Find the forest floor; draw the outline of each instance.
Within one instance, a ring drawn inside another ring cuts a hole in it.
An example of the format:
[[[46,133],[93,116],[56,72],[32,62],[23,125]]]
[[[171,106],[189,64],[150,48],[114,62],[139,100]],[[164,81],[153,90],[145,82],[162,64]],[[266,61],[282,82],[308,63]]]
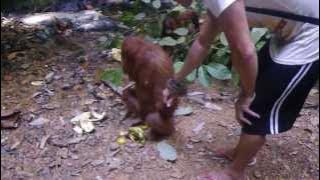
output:
[[[22,52],[4,71],[4,77],[1,81],[1,114],[17,109],[21,111],[17,129],[1,129],[1,179],[5,180],[28,179],[46,179],[121,180],[172,180],[176,179],[193,180],[200,174],[209,170],[215,170],[225,167],[229,162],[214,157],[213,150],[222,147],[233,147],[238,140],[240,129],[234,118],[233,100],[235,91],[222,83],[216,83],[210,88],[204,88],[196,84],[189,85],[189,92],[203,92],[205,96],[222,109],[213,111],[183,97],[181,107],[191,106],[194,112],[188,116],[176,116],[176,123],[177,133],[166,141],[177,150],[177,161],[171,162],[161,159],[156,147],[158,142],[148,140],[144,146],[130,141],[123,145],[117,145],[116,140],[121,130],[127,130],[130,125],[130,120],[121,121],[126,111],[123,102],[107,87],[96,83],[101,70],[111,67],[119,67],[120,63],[109,59],[101,47],[97,46],[102,33],[84,33],[74,35],[70,40],[71,44],[62,44],[45,53],[52,54],[44,60],[32,58]],[[319,92],[315,89],[311,93],[299,119],[291,131],[277,136],[268,137],[268,141],[259,154],[256,165],[249,167],[247,173],[250,179],[280,180],[284,179],[297,180],[315,180],[319,178],[319,113],[318,104]],[[70,120],[81,113],[93,110],[100,113],[106,112],[106,119],[97,123],[94,132],[80,136],[74,130]],[[83,60],[79,60],[79,53],[75,47],[84,50]]]

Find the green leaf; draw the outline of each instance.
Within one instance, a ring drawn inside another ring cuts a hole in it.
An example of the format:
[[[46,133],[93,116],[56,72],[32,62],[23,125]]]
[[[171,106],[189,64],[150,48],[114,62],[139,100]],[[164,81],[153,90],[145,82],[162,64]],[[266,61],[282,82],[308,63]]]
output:
[[[160,46],[176,46],[177,45],[177,41],[171,37],[166,37],[162,39],[159,41]]]
[[[101,76],[101,80],[106,81],[107,81],[118,87],[118,86],[122,85],[123,74],[122,69],[118,68],[114,69],[109,69],[104,71]]]
[[[261,41],[257,43],[256,46],[257,51],[260,51],[264,46],[267,42],[265,41]]]
[[[155,38],[148,35],[146,35],[145,38],[146,41],[149,42],[153,43],[157,43],[157,39],[155,39]]]
[[[197,71],[198,70],[194,70],[191,74],[189,74],[186,78],[188,82],[192,82],[196,79]]]
[[[206,87],[209,87],[210,83],[208,75],[206,71],[205,66],[201,66],[198,71],[198,79],[201,84],[202,85]]]
[[[117,34],[112,40],[110,44],[110,45],[107,46],[107,48],[112,49],[112,48],[116,48],[120,49],[123,41],[123,38],[121,36]]]
[[[146,16],[146,14],[144,13],[140,13],[135,16],[135,20],[139,20],[139,21],[144,19]]]
[[[251,36],[252,40],[254,43],[254,44],[258,43],[263,36],[266,35],[267,31],[268,33],[268,29],[264,28],[253,28],[251,31]]]
[[[220,37],[219,37],[221,44],[225,45],[223,46],[228,46],[228,42],[226,37],[224,33],[221,33]]]
[[[174,64],[174,69],[175,73],[179,72],[183,66],[184,63],[180,61],[176,62]]]
[[[186,8],[181,5],[176,6],[174,9],[171,10],[174,11],[182,12],[186,11]]]
[[[224,65],[227,65],[229,63],[230,59],[229,55],[227,54],[222,55],[224,56],[214,56],[214,62],[217,63]]]
[[[120,18],[121,21],[126,25],[131,26],[136,24],[135,19],[135,15],[134,13],[129,11],[125,11],[121,17]]]
[[[229,69],[225,66],[221,64],[216,63],[212,63],[208,65],[207,64],[206,68],[208,72],[211,76],[211,77],[215,78],[219,80],[228,80],[232,78],[232,75]]]
[[[151,22],[153,23],[145,23],[143,28],[145,32],[145,34],[147,34],[155,38],[158,37],[160,37],[162,32],[162,28],[163,28],[161,23],[155,22]]]
[[[177,41],[177,44],[182,44],[186,42],[186,37],[181,37],[175,41]]]
[[[161,6],[161,1],[159,0],[154,0],[152,3],[152,5],[154,8],[159,9]]]
[[[187,28],[179,28],[175,30],[174,33],[180,36],[184,36],[188,35],[188,31],[189,32]]]
[[[174,67],[175,73],[178,73],[182,68],[184,64],[183,62],[179,61],[175,63],[174,62]],[[189,74],[186,78],[188,82],[192,82],[196,79],[196,75],[197,71],[195,69],[193,72]]]

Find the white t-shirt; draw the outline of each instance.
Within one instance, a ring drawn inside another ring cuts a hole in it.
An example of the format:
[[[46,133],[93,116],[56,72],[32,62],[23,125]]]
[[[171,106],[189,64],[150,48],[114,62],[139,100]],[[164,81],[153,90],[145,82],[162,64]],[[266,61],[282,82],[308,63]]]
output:
[[[270,54],[273,60],[278,63],[288,65],[300,65],[305,64],[319,60],[319,26],[287,19],[266,15],[248,12],[247,15],[249,23],[251,27],[267,27],[275,34],[271,41],[270,50]],[[270,9],[287,12],[299,15],[302,15],[310,17],[319,18],[319,0],[244,0],[246,6]],[[237,0],[204,0],[205,5],[210,12],[217,17],[226,9]]]

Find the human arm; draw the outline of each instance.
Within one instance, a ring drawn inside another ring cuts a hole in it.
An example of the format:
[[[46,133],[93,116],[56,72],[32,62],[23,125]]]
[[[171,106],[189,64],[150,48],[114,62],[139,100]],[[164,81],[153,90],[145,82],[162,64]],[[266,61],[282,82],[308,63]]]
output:
[[[180,71],[175,75],[175,79],[178,81],[183,81],[187,75],[188,75],[194,70],[200,66],[205,58],[207,57],[208,51],[214,38],[221,32],[219,27],[218,24],[217,18],[215,18],[209,11],[204,24],[200,27],[200,31],[198,36],[197,37],[188,53],[185,63]]]
[[[243,0],[237,0],[224,11],[219,18],[219,22],[223,30],[226,35],[231,51],[231,59],[235,68],[240,75],[241,85],[241,92],[238,100],[236,104],[236,117],[239,122],[243,123],[252,124],[244,116],[244,112],[256,117],[259,117],[259,115],[252,111],[249,108],[254,98],[255,86],[257,77],[258,67],[256,50],[250,36],[249,27],[246,15],[245,8]]]

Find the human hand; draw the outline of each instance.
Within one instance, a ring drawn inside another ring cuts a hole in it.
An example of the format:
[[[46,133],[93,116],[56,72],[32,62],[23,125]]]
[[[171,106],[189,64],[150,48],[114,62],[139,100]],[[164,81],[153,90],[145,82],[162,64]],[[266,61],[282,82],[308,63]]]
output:
[[[250,106],[253,101],[255,96],[247,96],[243,94],[240,94],[238,99],[235,105],[236,114],[236,118],[239,123],[239,124],[243,126],[245,124],[252,125],[252,124],[246,117],[245,119],[244,113],[246,113],[254,117],[259,118],[260,118],[260,115],[256,113],[250,109]]]

